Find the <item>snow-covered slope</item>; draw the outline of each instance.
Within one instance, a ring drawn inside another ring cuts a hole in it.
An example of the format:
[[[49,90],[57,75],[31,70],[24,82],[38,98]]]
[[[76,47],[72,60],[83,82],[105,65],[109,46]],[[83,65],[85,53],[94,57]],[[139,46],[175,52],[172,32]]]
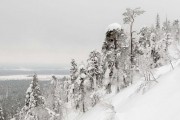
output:
[[[172,69],[168,66],[163,67],[156,71],[156,76],[160,77],[157,79],[158,83],[157,83],[150,89],[145,93],[144,94],[136,92],[142,82],[143,81],[140,81],[133,85],[125,89],[118,94],[98,104],[93,108],[81,116],[79,116],[74,120],[180,120],[180,64],[176,66],[175,70],[170,70]]]

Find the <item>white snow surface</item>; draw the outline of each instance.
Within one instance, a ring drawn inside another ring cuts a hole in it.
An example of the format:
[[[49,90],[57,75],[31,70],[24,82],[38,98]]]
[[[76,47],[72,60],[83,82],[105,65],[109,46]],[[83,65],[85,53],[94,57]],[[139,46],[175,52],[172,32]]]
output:
[[[121,91],[121,92],[113,96],[109,96],[108,98],[103,101],[102,101],[93,108],[88,111],[84,114],[77,117],[71,120],[180,120],[180,67],[180,60],[176,62],[174,62],[175,69],[173,71],[170,65],[164,66],[154,71],[155,77],[157,77],[157,79],[158,83],[157,83],[145,93],[144,94],[136,92],[142,82],[141,80],[134,84]]]
[[[12,120],[17,120],[15,118],[11,118],[13,119],[9,119]]]
[[[121,25],[117,23],[113,23],[109,25],[106,30],[107,31],[120,30],[121,30]]]

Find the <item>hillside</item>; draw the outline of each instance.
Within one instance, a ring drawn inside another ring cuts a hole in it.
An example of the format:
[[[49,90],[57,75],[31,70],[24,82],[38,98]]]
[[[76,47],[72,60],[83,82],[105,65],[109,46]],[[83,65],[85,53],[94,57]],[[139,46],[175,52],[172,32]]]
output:
[[[142,82],[143,81],[140,81],[133,85],[125,89],[118,94],[105,100],[98,104],[93,108],[89,111],[83,115],[75,119],[76,120],[179,120],[180,118],[180,103],[179,105],[180,97],[180,86],[179,88],[180,80],[179,82],[180,76],[180,66],[179,62],[176,62],[176,65],[175,70],[171,70],[170,66],[165,66],[158,69],[157,69],[155,73],[156,75],[158,83],[153,84],[145,93],[139,92],[137,92],[137,90]]]

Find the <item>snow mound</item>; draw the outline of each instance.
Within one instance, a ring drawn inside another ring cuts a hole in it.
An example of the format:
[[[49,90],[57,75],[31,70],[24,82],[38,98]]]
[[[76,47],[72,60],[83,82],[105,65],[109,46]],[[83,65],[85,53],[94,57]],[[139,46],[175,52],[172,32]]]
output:
[[[109,25],[106,31],[121,30],[121,25],[117,23],[113,23]]]

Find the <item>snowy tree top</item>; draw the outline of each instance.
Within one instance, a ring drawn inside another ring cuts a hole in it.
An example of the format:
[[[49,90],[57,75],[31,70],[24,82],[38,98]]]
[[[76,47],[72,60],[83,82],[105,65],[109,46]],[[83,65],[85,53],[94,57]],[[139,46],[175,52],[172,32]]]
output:
[[[85,69],[85,65],[81,64],[79,67],[79,71],[81,69]]]
[[[84,79],[85,77],[86,79],[86,75],[83,73],[79,76]]]
[[[108,26],[106,31],[121,30],[121,28],[122,28],[120,24],[116,23],[113,23]]]

